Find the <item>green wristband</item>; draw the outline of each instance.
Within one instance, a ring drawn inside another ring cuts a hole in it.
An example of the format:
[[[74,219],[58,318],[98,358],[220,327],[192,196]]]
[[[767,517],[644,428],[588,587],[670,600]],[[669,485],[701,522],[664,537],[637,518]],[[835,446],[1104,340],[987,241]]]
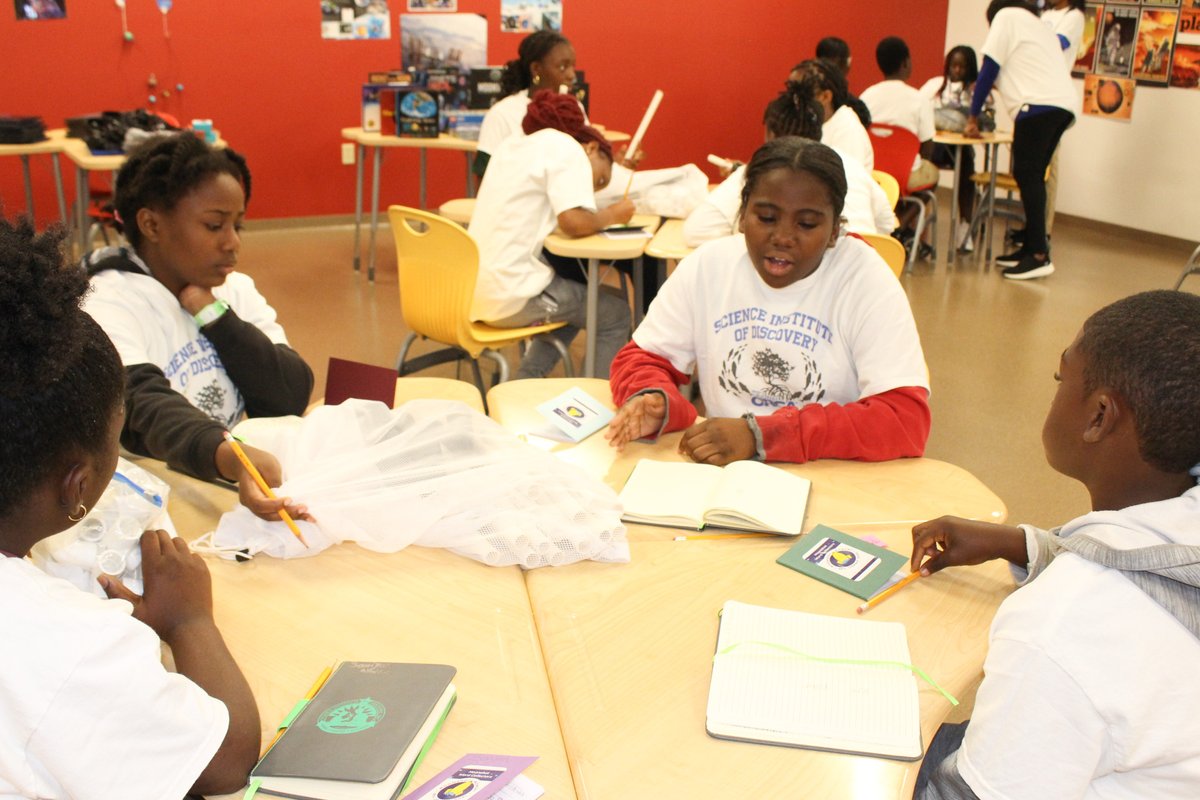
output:
[[[202,328],[216,321],[228,311],[230,307],[228,303],[220,298],[198,311],[193,317],[198,327]]]

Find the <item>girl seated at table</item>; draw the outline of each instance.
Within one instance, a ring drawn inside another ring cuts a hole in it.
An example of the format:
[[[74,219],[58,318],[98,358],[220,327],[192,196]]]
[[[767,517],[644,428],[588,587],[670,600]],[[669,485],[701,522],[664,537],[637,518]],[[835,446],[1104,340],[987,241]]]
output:
[[[84,305],[115,345],[126,370],[126,411],[120,442],[132,452],[164,460],[172,467],[205,480],[220,478],[238,483],[241,502],[264,519],[276,519],[283,506],[294,516],[306,516],[305,509],[285,499],[270,499],[261,491],[222,435],[243,417],[302,415],[313,385],[313,373],[301,356],[291,349],[274,313],[248,276],[235,272],[240,246],[240,233],[250,190],[250,175],[243,158],[232,150],[213,148],[189,133],[154,137],[135,149],[117,175],[114,205],[129,247],[110,247],[94,252],[84,261],[93,287]],[[272,454],[247,446],[245,452],[269,485],[278,486],[282,480],[280,464]]]
[[[593,193],[609,183],[612,167],[612,147],[596,129],[589,127],[577,102],[570,96],[544,90],[535,94],[522,125],[525,136],[510,136],[496,151],[478,196],[469,232],[479,245],[480,263],[471,317],[499,327],[517,327],[563,320],[569,325],[550,333],[568,346],[586,322],[586,285],[560,276],[542,257],[544,240],[557,226],[570,237],[586,237],[612,224],[626,222],[633,216],[634,204],[626,199],[597,211]],[[623,298],[601,290],[598,308],[599,330],[587,332],[597,340],[597,375],[607,377],[608,366],[629,335],[629,307]],[[518,371],[518,377],[544,377],[560,358],[557,348],[537,338],[530,345]]]
[[[501,78],[502,99],[489,109],[481,126],[477,152],[473,164],[473,172],[482,179],[492,157],[501,143],[512,135],[522,133],[522,124],[531,100],[531,94],[540,90],[559,92],[561,87],[572,88],[576,79],[575,72],[576,54],[569,40],[556,31],[544,29],[527,36],[518,46],[518,57],[506,63]]]
[[[951,49],[946,55],[943,75],[932,78],[920,88],[921,94],[929,99],[934,109],[936,128],[940,131],[962,132],[969,114],[974,84],[979,74],[976,53],[970,46],[960,45]],[[974,172],[975,156],[974,146],[961,146],[960,172],[954,177],[958,189],[959,229],[955,234],[955,242],[964,250],[973,249],[969,234],[975,201],[975,188],[970,179]],[[938,167],[954,170],[955,155],[953,146],[935,143],[931,159]]]
[[[107,601],[39,570],[25,558],[34,544],[74,525],[95,505],[115,472],[124,413],[124,377],[118,353],[98,325],[78,307],[88,284],[82,272],[62,265],[62,232],[36,235],[29,221],[14,225],[0,218],[0,410],[0,613],[4,620],[4,645],[0,650],[0,796],[33,798],[131,797],[178,798],[187,793],[222,794],[242,787],[260,751],[260,722],[253,695],[214,623],[210,580],[204,561],[162,531],[148,531],[141,537],[143,595],[139,598],[110,576],[101,577]],[[163,668],[160,639],[171,647],[175,672]]]
[[[874,170],[874,150],[865,127],[849,103],[850,94],[846,78],[834,63],[821,59],[810,59],[795,65],[787,83],[802,96],[813,99],[820,103],[823,111],[823,129],[822,142],[837,149],[859,163],[868,171]]]
[[[841,159],[829,146],[787,135],[763,144],[747,166],[740,215],[740,235],[708,242],[682,261],[661,290],[647,317],[612,363],[611,388],[619,409],[605,436],[619,449],[631,441],[685,428],[679,450],[696,461],[721,465],[741,459],[800,462],[823,458],[879,460],[922,455],[930,426],[927,373],[917,331],[904,291],[880,256],[865,242],[843,232],[840,220],[847,187]],[[696,425],[697,410],[678,391],[696,369],[709,419]]]
[[[895,214],[882,187],[859,163],[833,147],[842,160],[847,182],[847,191],[842,215],[847,232],[890,235],[897,226]],[[745,176],[745,166],[739,166],[684,220],[683,233],[685,245],[695,248],[706,241],[735,233]],[[766,142],[788,134],[821,142],[823,110],[816,101],[801,95],[794,84],[768,104],[763,117]]]

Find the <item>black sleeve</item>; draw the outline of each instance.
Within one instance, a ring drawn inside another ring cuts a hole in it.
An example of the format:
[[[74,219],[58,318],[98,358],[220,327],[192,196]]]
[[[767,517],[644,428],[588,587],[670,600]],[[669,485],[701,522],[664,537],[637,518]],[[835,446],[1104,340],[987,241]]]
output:
[[[871,114],[865,103],[858,96],[850,95],[848,98],[847,103],[859,118],[864,128],[870,126],[872,122]]]
[[[223,437],[225,427],[194,406],[170,386],[161,369],[151,363],[126,366],[126,414],[121,436],[121,444],[131,452],[163,460],[171,467],[204,480],[211,480],[218,477],[214,454]]]
[[[259,328],[241,319],[231,308],[214,322],[204,327],[202,332],[214,346],[229,377],[241,394],[248,417],[267,417],[303,414],[307,407],[314,383],[312,370],[298,353],[286,345],[273,343]]]
[[[482,151],[477,151],[472,162],[472,173],[482,180],[484,176],[491,157],[489,153]]]

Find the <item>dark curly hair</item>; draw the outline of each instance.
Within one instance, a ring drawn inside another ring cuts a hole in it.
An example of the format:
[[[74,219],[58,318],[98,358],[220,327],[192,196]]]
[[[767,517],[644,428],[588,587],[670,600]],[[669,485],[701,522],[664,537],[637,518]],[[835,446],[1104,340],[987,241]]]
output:
[[[101,328],[79,306],[88,286],[84,271],[64,266],[63,249],[65,231],[56,228],[39,236],[28,219],[13,223],[0,217],[0,349],[5,367],[0,372],[0,517],[11,513],[77,448],[99,455],[107,443],[113,417],[124,402],[124,373],[116,349]]]
[[[795,136],[783,136],[767,142],[756,150],[745,170],[745,182],[742,193],[739,215],[744,215],[751,196],[759,180],[770,171],[780,168],[787,168],[797,172],[805,172],[816,178],[826,187],[833,210],[835,220],[840,218],[844,207],[847,184],[842,160],[833,149],[820,143]]]
[[[822,139],[823,109],[817,101],[803,94],[793,84],[768,104],[763,114],[763,123],[770,135],[776,137],[791,135],[818,141]]]
[[[1103,387],[1114,389],[1126,400],[1134,418],[1142,459],[1164,472],[1185,472],[1200,462],[1200,297],[1185,292],[1161,290],[1141,293],[1122,299],[1096,312],[1084,324],[1078,348],[1086,357],[1084,372],[1085,394]]]
[[[889,36],[881,40],[876,46],[876,63],[885,77],[897,73],[903,66],[905,60],[910,58],[910,50],[905,41],[899,37]]]
[[[598,130],[588,125],[578,101],[573,95],[559,93],[546,89],[534,93],[522,123],[522,129],[528,135],[546,128],[551,128],[566,133],[582,144],[594,142],[598,145],[600,151],[611,161],[613,157],[612,146]]]
[[[234,150],[213,148],[192,134],[187,132],[152,137],[129,153],[126,162],[117,174],[114,203],[122,232],[135,250],[140,246],[142,237],[137,222],[137,214],[141,207],[169,211],[185,196],[214,176],[223,173],[232,176],[242,187],[247,204],[251,193],[251,176],[244,158]]]
[[[501,78],[502,97],[506,97],[532,86],[532,64],[541,61],[556,47],[561,44],[570,44],[568,39],[556,31],[544,29],[531,34],[522,40],[518,48],[518,58],[506,62]]]
[[[845,76],[834,62],[822,59],[810,59],[797,64],[791,72],[800,72],[802,76],[798,81],[788,81],[789,89],[799,92],[802,96],[813,98],[821,91],[828,90],[832,93],[831,104],[834,112],[849,101],[849,90]]]

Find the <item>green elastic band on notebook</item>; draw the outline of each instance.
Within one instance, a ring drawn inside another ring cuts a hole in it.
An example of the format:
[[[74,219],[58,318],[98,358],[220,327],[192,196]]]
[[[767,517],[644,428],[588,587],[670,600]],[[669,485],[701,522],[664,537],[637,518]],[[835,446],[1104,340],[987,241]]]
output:
[[[252,800],[256,795],[262,783],[262,778],[256,778],[252,780],[242,796],[242,800]]]
[[[308,706],[309,699],[302,699],[293,707],[289,713],[280,724],[277,729],[285,729],[291,726],[298,715]]]
[[[401,787],[396,796],[402,795],[407,789],[412,780],[438,736],[448,716],[449,712],[457,702],[456,693],[443,712],[434,729],[420,750]]]
[[[954,706],[959,705],[959,701],[917,666],[896,661],[878,660],[866,660],[831,658],[816,656],[798,651],[791,648],[773,643],[760,641],[745,641],[732,644],[714,654],[714,661],[719,656],[731,654],[733,650],[743,646],[754,645],[780,651],[788,655],[822,663],[875,667],[896,668],[911,672],[923,680],[943,696]]]

